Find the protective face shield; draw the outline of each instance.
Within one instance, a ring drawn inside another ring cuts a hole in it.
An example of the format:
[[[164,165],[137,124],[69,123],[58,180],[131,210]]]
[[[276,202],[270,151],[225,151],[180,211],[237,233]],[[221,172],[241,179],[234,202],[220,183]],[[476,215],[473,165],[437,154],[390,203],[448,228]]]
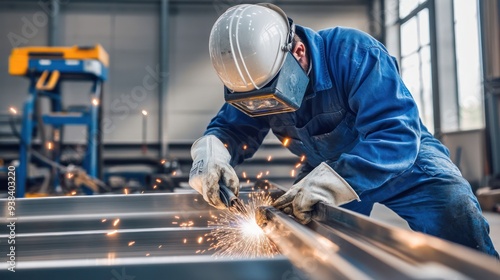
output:
[[[225,86],[225,101],[251,116],[258,116],[295,111],[300,107],[309,80],[306,74],[291,52],[294,33],[294,24],[279,7],[271,4],[261,4],[251,5],[246,4],[235,6],[227,10],[215,23],[210,34],[209,48],[211,60],[215,70]]]

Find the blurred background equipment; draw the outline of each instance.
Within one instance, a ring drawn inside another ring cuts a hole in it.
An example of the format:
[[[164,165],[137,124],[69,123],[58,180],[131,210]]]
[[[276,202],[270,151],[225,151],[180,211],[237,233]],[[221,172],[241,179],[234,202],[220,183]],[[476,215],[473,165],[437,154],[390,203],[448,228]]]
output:
[[[61,163],[62,145],[65,125],[81,125],[86,127],[86,136],[87,142],[81,163],[86,174],[81,171],[74,174],[77,182],[77,187],[81,187],[85,193],[99,193],[99,188],[90,178],[100,179],[102,167],[101,152],[101,129],[103,84],[106,80],[108,75],[109,60],[107,52],[99,45],[91,47],[74,46],[70,47],[25,47],[13,49],[9,61],[9,74],[17,76],[25,76],[30,82],[28,91],[29,95],[24,104],[22,112],[22,126],[20,134],[12,121],[11,125],[14,133],[19,139],[20,144],[18,173],[17,180],[17,196],[22,198],[25,194],[25,189],[29,185],[30,175],[28,167],[33,156],[51,169],[50,178],[53,193],[62,192],[61,177],[66,175],[66,169]],[[62,83],[69,81],[90,81],[90,94],[88,98],[88,104],[63,108],[63,102]],[[32,140],[38,133],[43,148],[41,152],[33,151],[32,146]],[[49,102],[49,113],[42,113],[42,98],[47,98]],[[50,125],[50,136],[46,133]]]

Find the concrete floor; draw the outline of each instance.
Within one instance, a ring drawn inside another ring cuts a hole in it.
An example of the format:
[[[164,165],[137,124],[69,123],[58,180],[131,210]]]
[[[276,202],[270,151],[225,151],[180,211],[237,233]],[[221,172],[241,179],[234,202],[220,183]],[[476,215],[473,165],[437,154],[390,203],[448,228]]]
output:
[[[409,229],[408,225],[405,220],[401,218],[390,209],[380,204],[376,204],[371,214],[372,219],[373,218],[392,225],[407,229]],[[500,213],[488,212],[483,212],[484,216],[488,221],[490,225],[490,237],[495,246],[498,252],[500,249]]]

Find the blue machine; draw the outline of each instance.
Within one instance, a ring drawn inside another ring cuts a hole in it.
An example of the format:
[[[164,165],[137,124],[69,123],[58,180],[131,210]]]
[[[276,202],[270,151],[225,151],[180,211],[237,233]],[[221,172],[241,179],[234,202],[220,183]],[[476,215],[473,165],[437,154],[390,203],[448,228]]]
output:
[[[17,172],[17,182],[16,197],[24,197],[28,180],[28,167],[32,157],[32,142],[36,129],[40,126],[40,122],[44,125],[49,125],[53,127],[52,140],[41,145],[47,145],[52,155],[50,160],[58,166],[60,162],[63,127],[67,125],[76,125],[85,126],[87,131],[86,149],[82,167],[91,178],[99,178],[101,169],[100,162],[100,147],[101,139],[100,126],[103,83],[107,80],[108,72],[108,55],[100,45],[90,47],[33,47],[17,48],[12,51],[9,62],[9,71],[11,75],[25,76],[30,79],[29,95],[24,104],[23,110],[19,157],[20,163]],[[76,110],[68,111],[63,110],[61,84],[66,81],[88,81],[92,83],[88,103]],[[37,100],[43,97],[48,98],[50,102],[50,112],[42,115],[37,113]],[[52,185],[56,187],[61,185],[59,170],[52,165],[54,175]],[[88,194],[94,193],[88,188],[81,188]]]

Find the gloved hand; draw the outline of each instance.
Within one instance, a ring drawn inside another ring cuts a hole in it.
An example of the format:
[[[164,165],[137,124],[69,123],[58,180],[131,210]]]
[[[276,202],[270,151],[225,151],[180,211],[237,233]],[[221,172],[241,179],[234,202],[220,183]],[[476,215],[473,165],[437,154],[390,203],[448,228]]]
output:
[[[228,151],[222,142],[216,137],[212,135],[208,135],[200,138],[194,142],[191,148],[191,156],[193,160],[193,164],[190,172],[189,181],[189,185],[194,189],[200,193],[209,204],[219,209],[225,209],[226,207],[220,199],[219,188],[219,181],[222,179],[225,184],[231,189],[235,195],[238,195],[239,189],[239,180],[232,166],[229,164],[231,157]]]
[[[322,162],[319,166],[315,167],[310,173],[297,183],[288,191],[274,202],[273,206],[278,209],[283,211],[288,214],[292,214],[303,224],[308,224],[311,220],[311,212],[316,203],[321,202],[335,206],[344,204],[355,199],[359,201],[359,197],[349,184],[326,163]]]

